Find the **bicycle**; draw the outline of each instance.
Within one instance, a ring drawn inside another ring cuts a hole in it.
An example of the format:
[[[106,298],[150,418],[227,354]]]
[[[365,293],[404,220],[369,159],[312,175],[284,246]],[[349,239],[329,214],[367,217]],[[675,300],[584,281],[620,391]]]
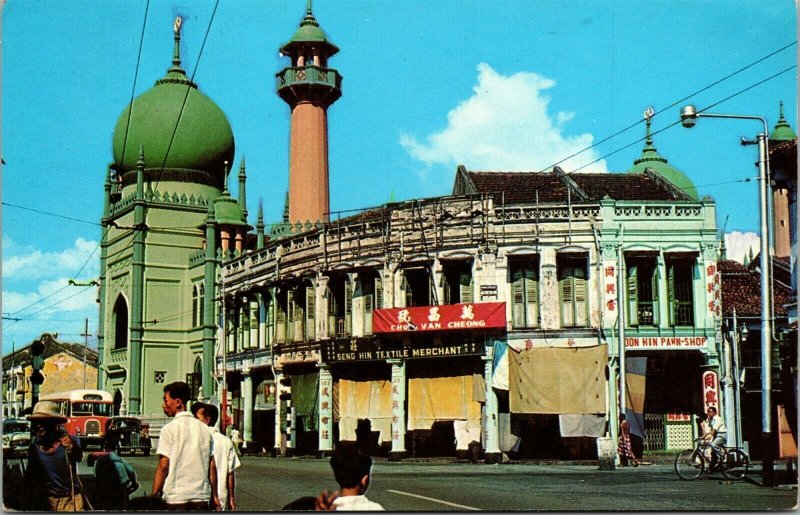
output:
[[[711,461],[711,455],[715,452],[708,441],[702,438],[696,438],[694,448],[684,450],[676,456],[674,466],[676,474],[683,480],[694,480],[705,474],[709,474],[715,470],[721,471],[726,478],[736,480],[742,480],[747,473],[750,463],[749,456],[739,448],[733,448],[729,449],[723,446],[722,451],[713,467]]]

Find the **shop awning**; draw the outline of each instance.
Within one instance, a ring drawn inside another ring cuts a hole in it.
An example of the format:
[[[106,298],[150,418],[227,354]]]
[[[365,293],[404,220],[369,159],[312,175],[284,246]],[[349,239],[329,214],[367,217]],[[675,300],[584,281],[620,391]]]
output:
[[[604,345],[591,347],[561,348],[552,347],[527,349],[519,352],[509,351],[509,389],[510,411],[514,413],[543,414],[565,414],[606,413],[606,389],[607,383],[605,373],[608,356],[608,347]]]

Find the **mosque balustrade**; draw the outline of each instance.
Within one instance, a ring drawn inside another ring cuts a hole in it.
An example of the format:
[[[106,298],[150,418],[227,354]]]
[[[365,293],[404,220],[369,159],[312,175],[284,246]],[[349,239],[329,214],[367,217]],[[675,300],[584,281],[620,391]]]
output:
[[[128,352],[126,347],[121,349],[114,349],[110,350],[110,357],[111,363],[122,363],[127,361],[128,357]]]
[[[277,84],[278,90],[300,84],[319,84],[341,90],[342,77],[337,70],[330,68],[325,68],[311,64],[297,67],[288,67],[276,74]]]
[[[589,205],[583,204],[570,207],[562,204],[556,205],[539,205],[541,206],[530,205],[495,206],[495,215],[498,221],[504,223],[537,223],[557,221],[566,221],[571,219],[576,220],[593,218],[597,219],[601,216],[600,205]]]
[[[672,204],[660,202],[660,203],[639,203],[632,204],[617,202],[614,207],[614,214],[617,219],[640,219],[644,218],[657,219],[669,218],[674,219],[702,220],[705,215],[703,206],[696,203],[690,203]]]

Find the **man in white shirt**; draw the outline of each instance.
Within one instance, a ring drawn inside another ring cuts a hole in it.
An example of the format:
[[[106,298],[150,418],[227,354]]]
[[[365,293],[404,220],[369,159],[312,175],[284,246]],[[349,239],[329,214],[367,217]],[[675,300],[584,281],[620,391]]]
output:
[[[191,411],[197,419],[207,425],[212,435],[214,448],[214,458],[217,470],[217,492],[223,511],[236,511],[235,492],[235,470],[241,466],[241,462],[235,449],[232,440],[218,431],[215,425],[218,419],[219,413],[218,408],[212,404],[196,402],[191,406]]]
[[[716,407],[711,406],[707,410],[707,419],[708,431],[704,437],[710,439],[710,445],[714,451],[712,455],[712,466],[716,463],[723,450],[723,446],[727,443],[727,430],[722,417],[718,415]]]
[[[163,406],[164,414],[175,418],[163,427],[160,432],[157,453],[159,460],[153,483],[151,496],[156,497],[162,495],[168,510],[187,511],[207,511],[218,508],[216,468],[213,453],[213,439],[206,426],[186,410],[190,395],[190,389],[185,382],[177,381],[164,386]]]

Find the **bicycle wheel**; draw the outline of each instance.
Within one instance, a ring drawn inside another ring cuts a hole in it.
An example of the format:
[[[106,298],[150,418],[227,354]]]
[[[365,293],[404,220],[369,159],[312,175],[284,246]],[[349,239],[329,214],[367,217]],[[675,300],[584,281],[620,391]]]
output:
[[[678,454],[676,457],[674,466],[676,474],[683,480],[693,480],[699,477],[705,469],[705,460],[701,454],[695,449],[687,449]]]
[[[743,479],[746,475],[749,468],[749,456],[740,449],[732,449],[727,452],[723,469],[723,475],[727,478],[737,480]]]

